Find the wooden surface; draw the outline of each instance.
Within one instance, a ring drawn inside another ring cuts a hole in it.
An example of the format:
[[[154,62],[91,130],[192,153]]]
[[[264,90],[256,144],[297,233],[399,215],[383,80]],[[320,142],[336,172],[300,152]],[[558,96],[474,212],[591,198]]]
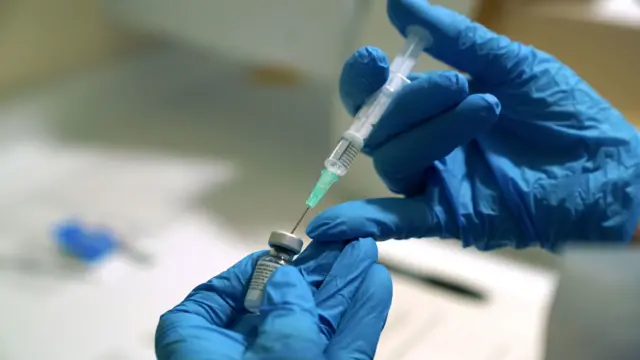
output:
[[[102,0],[10,0],[0,2],[0,94],[16,91],[26,86],[38,83],[69,71],[108,59],[136,45],[138,39],[117,30],[109,22],[102,10]]]
[[[476,18],[480,23],[497,32],[504,34],[517,41],[532,45],[555,56],[573,69],[624,114],[630,122],[640,126],[640,104],[637,100],[636,82],[640,77],[640,69],[637,65],[640,61],[640,30],[627,23],[608,19],[600,12],[596,11],[585,1],[531,1],[509,2],[502,0],[485,0],[478,5]]]

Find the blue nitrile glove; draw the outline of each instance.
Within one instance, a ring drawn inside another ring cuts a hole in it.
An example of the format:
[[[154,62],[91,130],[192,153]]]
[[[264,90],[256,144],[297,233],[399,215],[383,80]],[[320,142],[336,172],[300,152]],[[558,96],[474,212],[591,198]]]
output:
[[[313,242],[296,260],[296,266],[286,266],[277,270],[267,283],[260,315],[247,314],[243,304],[247,285],[257,260],[264,252],[251,254],[226,271],[194,289],[183,302],[162,316],[156,332],[156,352],[158,359],[182,360],[225,359],[299,359],[372,359],[391,304],[392,289],[390,275],[383,266],[377,264],[377,247],[373,239],[361,239],[354,242],[325,244]]]
[[[548,54],[498,35],[461,15],[422,0],[388,0],[388,14],[394,26],[403,34],[409,25],[418,25],[430,31],[434,41],[426,51],[432,56],[470,75],[471,81],[452,71],[416,74],[398,96],[369,138],[364,151],[373,158],[375,168],[390,190],[406,198],[370,199],[345,203],[327,210],[310,223],[307,232],[312,239],[322,241],[370,236],[376,239],[423,237],[459,238],[464,245],[486,250],[507,246],[518,248],[537,246],[553,251],[567,241],[629,242],[640,216],[640,141],[636,131],[621,114],[569,68]],[[385,82],[388,72],[387,58],[380,50],[369,47],[358,50],[345,64],[340,84],[343,102],[352,115],[373,92]]]

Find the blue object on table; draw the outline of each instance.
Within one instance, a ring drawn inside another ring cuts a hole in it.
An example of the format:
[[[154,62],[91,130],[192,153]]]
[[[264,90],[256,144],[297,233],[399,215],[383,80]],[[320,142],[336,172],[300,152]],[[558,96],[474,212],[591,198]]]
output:
[[[87,229],[81,222],[74,220],[70,220],[57,225],[54,231],[54,238],[60,248],[70,255],[79,260],[86,263],[94,263],[104,258],[115,251],[118,247],[118,243],[114,235],[105,230],[98,230],[98,231]]]

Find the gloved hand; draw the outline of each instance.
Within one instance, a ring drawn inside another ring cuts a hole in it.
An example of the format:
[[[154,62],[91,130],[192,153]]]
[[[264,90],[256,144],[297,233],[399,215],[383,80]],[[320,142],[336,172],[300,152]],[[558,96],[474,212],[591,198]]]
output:
[[[267,283],[260,315],[246,314],[243,303],[248,282],[258,259],[264,252],[251,254],[226,271],[194,289],[183,302],[162,316],[156,331],[156,352],[158,359],[182,360],[227,359],[297,359],[373,359],[380,333],[383,329],[391,302],[392,291],[390,275],[385,268],[377,264],[377,246],[371,238],[347,243],[322,244],[313,242],[296,260],[296,266],[285,266],[275,271]]]
[[[552,250],[571,240],[593,242],[600,241],[621,243],[629,241],[640,216],[640,141],[636,131],[623,116],[568,67],[548,54],[498,35],[461,15],[422,0],[389,0],[387,10],[391,22],[403,35],[408,26],[417,25],[430,31],[434,41],[426,51],[435,58],[470,75],[470,81],[453,70],[412,75],[412,83],[403,88],[368,140],[364,152],[373,158],[375,168],[390,190],[406,197],[402,198],[370,199],[345,203],[326,210],[310,223],[307,232],[312,239],[320,241],[366,237],[382,240],[391,238],[436,237],[461,239],[464,245],[486,250],[507,246],[517,248],[537,246]],[[376,48],[368,47],[359,50],[345,63],[340,83],[341,98],[349,112],[353,115],[367,98],[385,82],[388,74],[388,63],[384,53]]]

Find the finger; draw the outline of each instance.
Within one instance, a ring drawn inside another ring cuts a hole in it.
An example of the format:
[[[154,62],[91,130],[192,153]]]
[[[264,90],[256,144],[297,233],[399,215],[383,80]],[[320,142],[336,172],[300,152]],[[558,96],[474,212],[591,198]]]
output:
[[[425,184],[425,172],[435,161],[444,158],[456,148],[466,144],[474,138],[487,131],[497,120],[500,110],[500,104],[494,96],[485,94],[475,94],[468,97],[454,109],[432,120],[422,124],[411,131],[400,134],[380,147],[371,154],[373,158],[375,169],[391,191],[397,193],[409,196],[423,193]]]
[[[391,276],[384,266],[375,263],[370,269],[361,285],[351,301],[350,305],[343,316],[336,333],[324,352],[328,359],[363,360],[368,360],[374,358],[380,335],[385,325],[392,301],[393,291]]]
[[[160,323],[156,331],[155,347],[156,359],[161,360],[185,359],[232,360],[242,359],[247,345],[245,340],[241,334],[218,327],[212,326],[202,318],[191,314],[184,314],[181,318],[171,317]]]
[[[293,264],[298,270],[305,281],[308,285],[314,297],[316,292],[321,286],[337,260],[340,256],[347,242],[341,242],[324,243],[318,242],[311,242],[299,256],[294,260]],[[252,338],[256,337],[255,330],[259,322],[259,318],[254,316],[247,315],[239,318],[231,327],[234,331],[248,335]]]
[[[396,97],[367,140],[364,151],[369,154],[394,137],[404,132],[408,131],[440,114],[455,107],[468,96],[468,87],[467,80],[461,75],[454,71],[439,71],[424,74],[405,86]]]
[[[323,339],[318,327],[317,312],[314,300],[309,287],[296,268],[289,266],[283,266],[275,271],[266,284],[265,293],[261,310],[261,322],[259,326],[257,339],[249,348],[245,356],[246,360],[261,359],[299,359],[303,358],[316,359],[321,358],[324,347]]]
[[[307,283],[310,287],[314,296],[317,289],[320,288],[328,274],[330,273],[335,263],[339,258],[347,242],[341,242],[325,243],[311,242],[306,248],[294,261],[294,266],[296,266]]]
[[[249,280],[257,261],[266,252],[262,251],[249,255],[224,272],[205,283],[198,286],[189,294],[185,300],[161,316],[156,330],[155,343],[156,352],[159,358],[163,359],[184,358],[211,358],[214,354],[220,358],[239,359],[245,348],[244,339],[238,334],[224,330],[239,314],[244,312],[243,305],[243,299],[245,292],[245,285]],[[221,342],[228,345],[223,349],[216,345]]]
[[[320,329],[327,340],[332,338],[345,312],[361,285],[371,267],[378,261],[378,247],[372,238],[364,238],[352,241],[346,246],[333,266],[330,272],[316,294],[315,299],[319,315]]]
[[[400,33],[406,36],[408,27],[417,25],[429,31],[432,38],[432,42],[426,51],[435,58],[442,61],[455,68],[468,73],[473,77],[488,83],[502,83],[517,75],[534,54],[533,49],[517,42],[513,42],[506,37],[498,35],[479,24],[474,22],[462,15],[441,6],[432,5],[424,0],[387,0],[387,12],[390,20]]]
[[[327,243],[319,242],[311,242],[300,255],[294,261],[294,265],[298,270],[309,287],[316,301],[326,298],[328,293],[335,293],[336,289],[330,285],[335,284],[330,280],[337,276],[343,276],[350,279],[345,286],[352,284],[351,278],[357,276],[364,277],[363,271],[356,271],[353,275],[351,272],[352,264],[345,265],[345,259],[357,260],[363,256],[362,252],[368,252],[369,257],[377,259],[377,247],[371,239],[370,241],[373,246],[374,254],[371,253],[371,246],[359,246],[355,247],[347,241],[343,241]],[[249,316],[243,316],[231,327],[235,331],[249,335],[255,339],[254,329],[258,326],[259,319]],[[326,320],[326,315],[319,314],[320,324],[328,323],[328,325],[321,325],[321,330],[328,340],[334,331],[329,331],[337,321]],[[343,306],[339,310],[331,309],[330,313],[341,312],[345,310],[347,306]],[[361,267],[373,265],[368,262]],[[329,279],[329,283],[325,286],[325,279]],[[344,248],[348,245],[349,251]],[[343,250],[348,252],[343,254]],[[319,287],[323,290],[318,291]]]
[[[379,198],[346,202],[332,207],[317,215],[308,225],[307,232],[309,237],[318,242],[330,242],[339,239],[348,239],[370,237],[378,241],[393,239],[405,239],[417,237],[440,236],[443,232],[442,215],[428,206],[420,199],[392,198]]]
[[[388,77],[389,69],[389,64],[385,53],[380,49],[373,47],[364,47],[357,50],[346,62],[343,68],[339,83],[340,96],[343,103],[349,114],[353,116],[362,106],[369,97],[384,85]]]
[[[261,256],[265,254],[265,251],[259,251],[249,255],[222,273],[193,289],[184,301],[168,312],[165,316],[171,316],[171,314],[188,313],[194,314],[206,320],[209,324],[217,326],[226,327],[234,318],[239,313],[244,313],[244,297],[246,290],[245,284],[249,281],[258,260]]]

